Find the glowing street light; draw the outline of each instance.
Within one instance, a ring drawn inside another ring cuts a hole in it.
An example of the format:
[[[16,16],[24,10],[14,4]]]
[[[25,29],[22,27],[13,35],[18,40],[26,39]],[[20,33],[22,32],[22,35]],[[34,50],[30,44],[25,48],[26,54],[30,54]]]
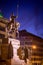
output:
[[[30,51],[29,60],[29,64],[31,65],[33,63],[31,61],[32,55],[34,52],[35,49],[36,51],[37,47],[36,45],[31,45],[30,47]]]
[[[36,49],[37,48],[35,44],[34,46],[33,44],[32,49]]]

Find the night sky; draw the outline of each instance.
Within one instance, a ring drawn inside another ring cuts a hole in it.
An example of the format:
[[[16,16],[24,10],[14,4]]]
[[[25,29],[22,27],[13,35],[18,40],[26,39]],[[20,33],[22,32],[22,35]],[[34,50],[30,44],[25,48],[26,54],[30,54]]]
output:
[[[20,30],[24,29],[31,33],[43,38],[43,1],[41,0],[0,0],[0,9],[2,12],[4,17],[9,19],[12,12],[14,12],[14,15],[17,15],[17,4],[18,6],[18,16],[17,21],[19,21],[20,25],[20,29],[19,27]]]

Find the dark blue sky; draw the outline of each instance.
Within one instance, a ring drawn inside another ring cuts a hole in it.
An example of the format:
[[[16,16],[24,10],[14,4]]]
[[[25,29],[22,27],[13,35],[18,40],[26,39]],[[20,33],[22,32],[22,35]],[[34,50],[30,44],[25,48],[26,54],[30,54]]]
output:
[[[21,27],[20,25],[20,30],[25,29],[29,32],[39,36],[43,38],[43,1],[41,0],[0,0],[0,9],[2,10],[4,17],[9,19],[10,16],[13,11],[15,16],[16,14],[17,16],[17,3],[19,5],[18,10],[18,19],[17,19],[20,23]]]

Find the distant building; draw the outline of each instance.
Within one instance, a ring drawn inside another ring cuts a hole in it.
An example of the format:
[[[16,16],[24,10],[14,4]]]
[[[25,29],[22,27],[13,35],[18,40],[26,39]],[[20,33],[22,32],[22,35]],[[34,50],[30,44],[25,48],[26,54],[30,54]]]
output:
[[[0,13],[0,44],[2,42],[2,38],[4,38],[6,34],[5,29],[7,22],[8,24],[8,19],[4,18],[1,12]]]
[[[41,65],[41,63],[43,59],[43,39],[30,33],[25,30],[20,31],[20,35],[19,33],[20,37],[21,46],[24,47],[26,43],[27,46],[29,50],[30,48],[31,54],[29,51],[30,54],[29,55],[30,63],[33,65]],[[34,47],[33,48],[33,46],[34,46]],[[30,57],[30,55],[31,55],[31,56]]]

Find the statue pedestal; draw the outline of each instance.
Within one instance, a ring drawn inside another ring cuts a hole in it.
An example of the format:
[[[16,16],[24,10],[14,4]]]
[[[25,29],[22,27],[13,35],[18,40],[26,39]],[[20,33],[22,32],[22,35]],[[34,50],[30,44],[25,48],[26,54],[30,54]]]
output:
[[[11,41],[11,43],[13,47],[13,58],[16,59],[18,58],[17,51],[17,50],[20,46],[20,41],[15,39],[9,38],[9,44]]]
[[[24,60],[20,60],[18,55],[17,54],[17,50],[20,46],[20,41],[16,39],[9,38],[9,41],[8,41],[10,44],[10,41],[13,47],[13,58],[11,60],[11,64],[14,65],[22,65],[24,62]]]

